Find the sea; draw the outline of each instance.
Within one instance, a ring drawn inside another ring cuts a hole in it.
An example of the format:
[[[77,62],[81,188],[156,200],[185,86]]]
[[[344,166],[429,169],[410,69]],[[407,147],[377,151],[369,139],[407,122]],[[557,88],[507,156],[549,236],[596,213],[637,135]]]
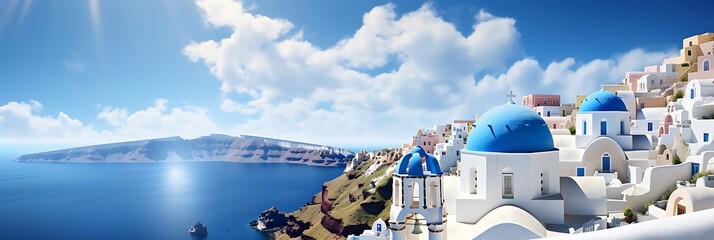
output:
[[[322,184],[342,174],[343,167],[321,167],[287,164],[262,164],[218,162],[138,163],[103,163],[97,164],[75,163],[26,163],[13,161],[17,156],[0,156],[0,239],[22,240],[39,239],[65,239],[138,240],[142,239],[195,240],[187,232],[190,226],[200,220],[208,229],[207,240],[226,239],[266,239],[265,235],[249,227],[249,222],[257,218],[262,211],[274,206],[285,212],[296,210],[308,202],[312,196],[320,191]]]

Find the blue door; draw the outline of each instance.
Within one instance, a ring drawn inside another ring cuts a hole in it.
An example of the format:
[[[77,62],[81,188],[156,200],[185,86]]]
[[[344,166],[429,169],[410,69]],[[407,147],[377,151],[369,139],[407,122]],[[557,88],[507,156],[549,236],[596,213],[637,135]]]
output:
[[[653,124],[652,123],[648,123],[647,126],[648,131],[652,131],[653,129]]]
[[[604,154],[602,157],[602,171],[605,173],[610,173],[611,171],[611,166],[610,168],[611,163],[611,159],[609,154]]]
[[[709,133],[704,133],[703,136],[703,141],[705,142],[709,142]]]
[[[576,175],[579,176],[585,176],[585,168],[583,167],[577,167],[576,170]]]
[[[607,135],[607,122],[605,121],[601,121],[601,135]]]
[[[624,129],[625,129],[624,121],[620,121],[620,135],[624,135],[625,134],[624,131],[625,133]]]
[[[692,163],[692,175],[694,175],[698,173],[699,173],[699,163]]]
[[[690,99],[694,99],[694,95],[695,91],[693,87],[691,90],[690,88]]]

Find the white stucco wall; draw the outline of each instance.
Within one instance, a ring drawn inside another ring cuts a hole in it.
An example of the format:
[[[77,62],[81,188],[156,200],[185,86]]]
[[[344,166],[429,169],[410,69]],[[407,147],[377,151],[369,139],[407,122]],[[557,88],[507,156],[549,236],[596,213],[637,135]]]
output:
[[[605,180],[601,177],[561,177],[560,179],[561,193],[564,200],[564,214],[569,215],[588,215],[590,216],[607,215],[607,196],[605,186]]]
[[[714,119],[707,120],[703,120],[693,119],[691,123],[692,139],[693,140],[690,145],[690,151],[692,155],[697,155],[704,151],[714,151]],[[704,142],[704,135],[706,132],[709,136],[708,142]]]
[[[560,107],[558,106],[538,106],[533,109],[542,117],[550,117],[561,116],[560,109]],[[547,114],[550,113],[550,115]]]
[[[599,137],[606,136],[611,138],[620,144],[621,148],[627,150],[632,149],[632,138],[630,134],[630,117],[628,112],[588,112],[586,113],[578,113],[576,117],[576,146],[580,148],[585,148],[590,142]],[[605,120],[607,129],[605,135],[601,135],[601,122]],[[622,122],[624,130],[622,133],[620,130],[620,122]],[[583,129],[583,124],[585,121],[585,129]]]
[[[706,210],[678,216],[628,225],[626,226],[599,231],[590,232],[574,235],[562,235],[551,238],[556,240],[563,239],[599,240],[608,239],[654,240],[689,239],[710,239],[714,234],[714,229],[711,224],[714,220],[714,209]]]
[[[563,222],[563,202],[560,194],[558,151],[552,151],[533,153],[492,153],[463,150],[461,166],[461,190],[456,200],[456,218],[458,222],[475,223],[491,210],[506,204],[520,207],[531,213],[542,222],[559,224]],[[503,170],[513,173],[513,198],[503,198]],[[541,193],[541,173],[543,173],[543,187],[546,193]],[[552,200],[542,198],[555,195]]]
[[[513,223],[501,223],[490,228],[476,237],[475,240],[481,240],[504,239],[533,239],[542,237],[535,233],[517,224]]]
[[[669,188],[675,185],[676,181],[687,180],[691,179],[691,163],[687,162],[677,165],[658,166],[646,169],[641,183],[635,186],[649,190],[646,193],[638,195],[629,195],[625,194],[624,198],[628,205],[635,209],[639,209],[643,207],[645,203],[657,200],[661,197],[662,194],[669,190]]]

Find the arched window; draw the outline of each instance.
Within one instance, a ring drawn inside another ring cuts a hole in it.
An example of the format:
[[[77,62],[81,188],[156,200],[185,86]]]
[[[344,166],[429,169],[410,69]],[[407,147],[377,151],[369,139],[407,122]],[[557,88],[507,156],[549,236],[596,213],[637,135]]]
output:
[[[582,127],[583,131],[583,135],[586,135],[587,133],[587,127],[586,129],[587,125],[587,122],[585,121],[583,121]]]
[[[620,121],[620,135],[624,135],[625,133],[625,128],[624,121]]]
[[[674,202],[675,203],[671,206],[674,206],[671,211],[673,216],[679,215],[686,214],[687,210],[686,206],[680,203],[684,199],[681,197],[675,197],[677,198],[673,200]],[[672,201],[671,199],[670,201]]]
[[[601,135],[607,135],[607,122],[605,120],[601,120],[601,124],[600,129]]]
[[[401,202],[401,194],[400,194],[403,189],[402,190],[400,182],[399,180],[395,180],[393,198],[394,199],[393,201],[395,206],[399,206]]]
[[[409,203],[410,208],[419,208],[420,206],[420,192],[419,184],[415,182],[414,182],[409,185],[409,195],[408,195],[410,199]]]
[[[433,182],[429,185],[430,197],[430,205],[432,208],[437,206],[439,199],[438,201],[438,196],[440,195],[438,192],[438,185],[434,182]]]
[[[610,173],[611,171],[611,155],[610,157],[609,153],[604,153],[602,156],[601,161],[602,159],[602,168],[601,168],[603,173]]]
[[[691,56],[692,54],[691,50],[688,50],[687,52],[687,56]]]
[[[703,63],[703,71],[709,71],[710,69],[710,65],[709,60],[705,60]]]

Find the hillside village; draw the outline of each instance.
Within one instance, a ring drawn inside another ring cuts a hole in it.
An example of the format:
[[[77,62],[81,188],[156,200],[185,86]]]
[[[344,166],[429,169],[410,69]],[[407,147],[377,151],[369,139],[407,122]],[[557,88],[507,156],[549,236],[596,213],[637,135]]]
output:
[[[460,119],[428,129],[419,129],[411,140],[389,154],[391,161],[379,160],[375,153],[360,153],[348,165],[344,174],[334,181],[348,180],[351,176],[367,181],[358,188],[368,194],[349,194],[352,203],[361,203],[362,208],[352,207],[341,220],[354,222],[367,230],[360,232],[329,231],[332,237],[354,239],[462,239],[520,239],[569,236],[580,233],[579,238],[628,237],[635,238],[666,238],[685,231],[692,236],[713,235],[711,226],[696,224],[667,229],[668,233],[659,235],[655,224],[666,226],[676,219],[684,219],[686,215],[698,216],[697,221],[714,221],[712,209],[705,216],[696,212],[714,208],[714,147],[710,134],[714,134],[714,71],[710,68],[714,57],[714,32],[684,38],[679,56],[667,59],[660,64],[625,73],[619,85],[603,85],[601,90],[577,97],[574,103],[562,103],[559,95],[539,93],[523,96],[518,102],[512,92],[507,94],[508,103],[493,108],[472,120]],[[365,211],[364,202],[367,198],[386,204],[385,208],[356,220],[348,220]],[[305,235],[324,239],[325,234],[309,235],[325,225],[315,225],[319,220],[304,219],[313,224]],[[331,192],[323,190],[321,202],[337,200],[346,196],[323,197]],[[384,192],[388,183],[391,193],[374,196],[374,192]],[[294,213],[311,211],[308,204]],[[333,181],[324,187],[340,189]],[[377,168],[380,176],[372,175]],[[635,234],[647,230],[650,234]],[[619,228],[632,230],[623,233]]]

